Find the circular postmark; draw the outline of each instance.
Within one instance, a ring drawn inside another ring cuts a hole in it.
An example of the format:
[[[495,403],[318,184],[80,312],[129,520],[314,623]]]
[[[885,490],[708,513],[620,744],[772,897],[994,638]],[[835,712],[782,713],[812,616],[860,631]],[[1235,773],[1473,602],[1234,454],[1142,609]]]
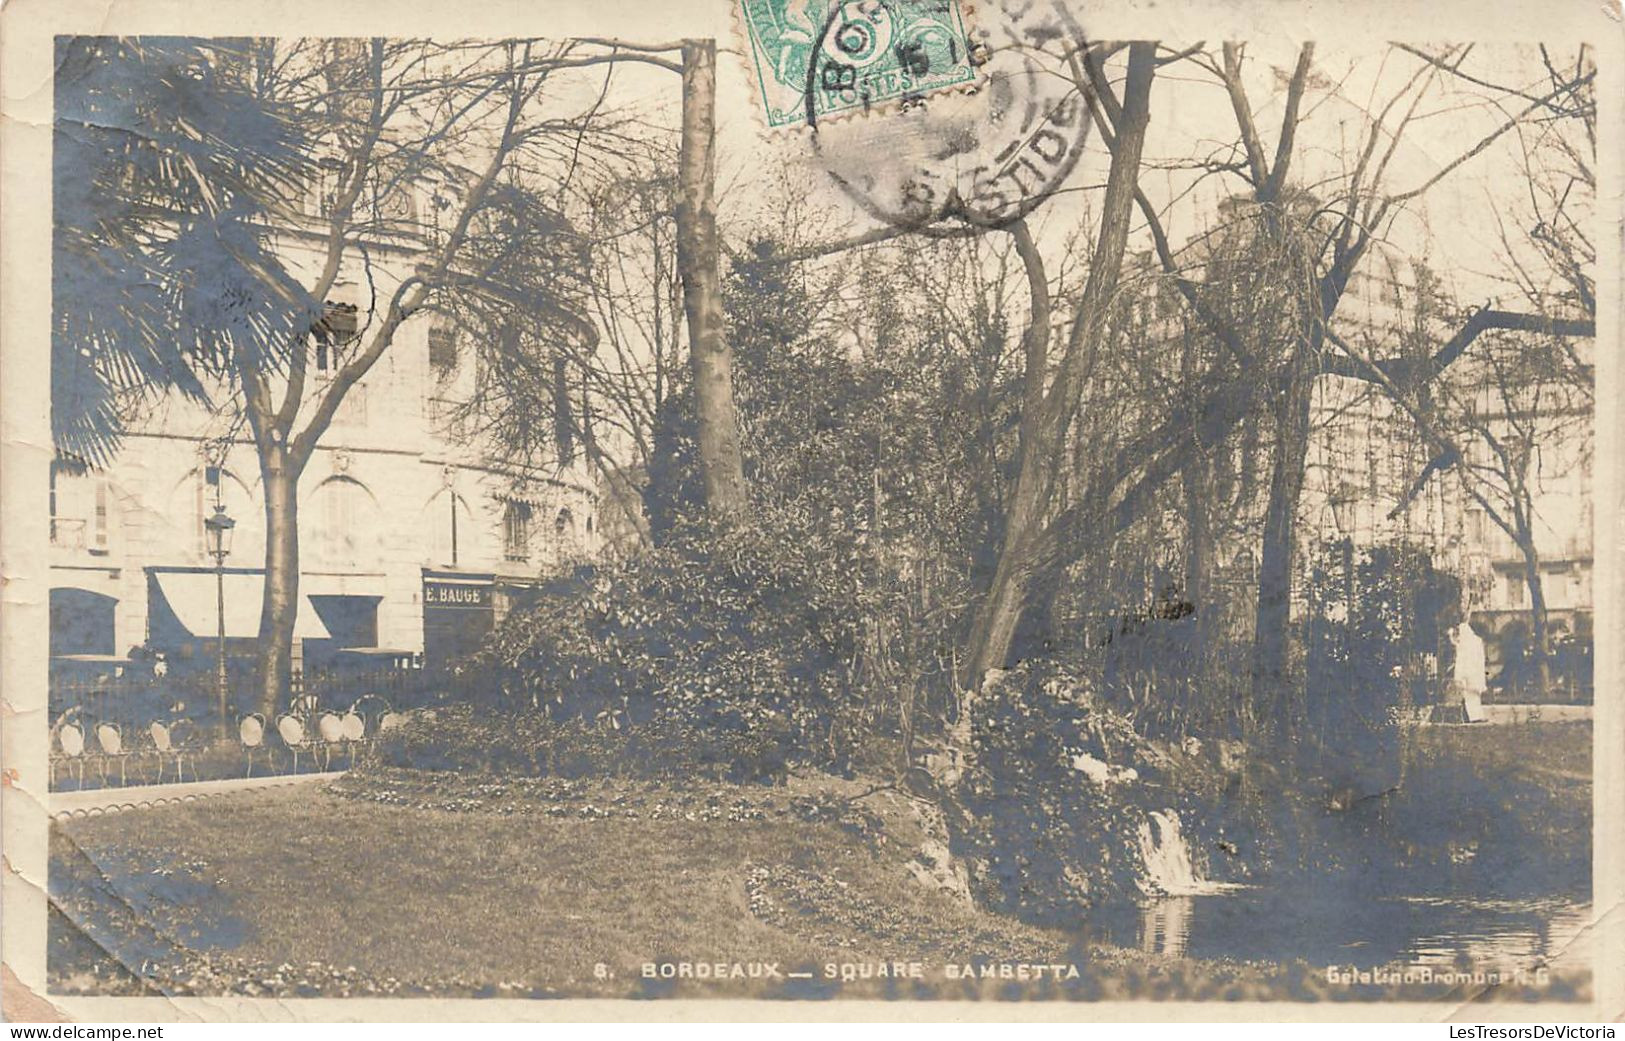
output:
[[[832,4],[810,49],[806,68],[805,115],[816,160],[837,185],[877,221],[917,230],[948,221],[997,229],[1028,214],[1059,188],[1078,163],[1091,129],[1093,96],[1083,64],[1086,41],[1074,18],[1056,0],[1007,0],[977,8],[975,29],[950,30],[945,0],[850,0]],[[893,81],[873,71],[891,64],[922,79],[956,61],[976,67],[976,79],[961,90],[891,94],[886,88]],[[869,118],[833,118],[863,109]],[[877,101],[896,101],[879,112]]]

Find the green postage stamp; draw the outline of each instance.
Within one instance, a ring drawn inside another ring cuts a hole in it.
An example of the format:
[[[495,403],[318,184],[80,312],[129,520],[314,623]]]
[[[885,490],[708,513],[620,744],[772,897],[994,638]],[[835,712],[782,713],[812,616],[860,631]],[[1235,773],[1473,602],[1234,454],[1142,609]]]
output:
[[[818,119],[842,113],[867,110],[890,101],[917,98],[936,91],[975,83],[977,59],[958,0],[740,0],[758,84],[769,126],[815,124]]]

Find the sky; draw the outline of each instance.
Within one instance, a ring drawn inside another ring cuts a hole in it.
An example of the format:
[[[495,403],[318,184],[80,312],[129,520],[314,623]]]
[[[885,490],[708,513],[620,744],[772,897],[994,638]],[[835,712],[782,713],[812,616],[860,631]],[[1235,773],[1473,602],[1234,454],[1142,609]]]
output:
[[[994,92],[937,94],[921,113],[881,112],[822,124],[819,130],[766,127],[753,64],[736,39],[724,42],[718,62],[718,156],[720,221],[735,238],[776,220],[782,201],[774,183],[786,175],[835,239],[879,226],[830,175],[894,185],[913,171],[939,171],[944,163],[935,157],[967,127],[987,139],[947,162],[971,166],[1000,144]],[[1463,302],[1486,302],[1506,292],[1495,280],[1502,252],[1498,215],[1515,237],[1528,212],[1517,137],[1509,133],[1450,173],[1393,221],[1387,241],[1394,256],[1423,259],[1452,285]],[[1158,168],[1235,143],[1235,119],[1227,95],[1211,73],[1186,60],[1160,67],[1150,96],[1152,113],[1141,185],[1160,210],[1175,248],[1210,227],[1218,200],[1245,187],[1238,177]],[[1337,177],[1348,167],[1369,116],[1404,87],[1424,63],[1376,39],[1318,41],[1292,175],[1299,184]],[[1491,103],[1490,92],[1442,73],[1425,96],[1393,156],[1386,182],[1394,192],[1417,187],[1505,122],[1513,108]],[[1058,263],[1066,238],[1099,200],[1109,156],[1092,135],[1070,177],[1029,219],[1048,259]],[[1246,46],[1244,71],[1249,99],[1267,151],[1272,153],[1279,133],[1285,82],[1298,56],[1297,41],[1266,35]],[[642,65],[617,66],[609,95],[674,133],[681,113],[678,75]],[[1545,73],[1533,45],[1490,43],[1473,45],[1460,67],[1475,78],[1544,93]],[[1557,61],[1573,62],[1575,41],[1552,39],[1547,45]],[[604,87],[603,73],[596,69],[578,89],[595,94]],[[1130,249],[1149,249],[1150,239],[1138,221]],[[1055,98],[1060,75],[1029,90]],[[989,69],[1001,70],[1005,50],[997,46]],[[1060,74],[1065,68],[1050,59],[1046,68]]]

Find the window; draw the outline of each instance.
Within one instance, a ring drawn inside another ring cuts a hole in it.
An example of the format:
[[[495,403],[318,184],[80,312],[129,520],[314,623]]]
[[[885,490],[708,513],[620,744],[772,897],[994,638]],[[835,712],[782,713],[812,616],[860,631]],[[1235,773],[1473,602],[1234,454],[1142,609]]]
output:
[[[1508,607],[1519,608],[1524,607],[1526,588],[1525,583],[1519,575],[1510,574],[1505,577],[1506,587],[1506,602]]]
[[[574,523],[573,514],[567,507],[559,511],[555,523],[556,534],[562,537],[574,534]]]
[[[1478,546],[1483,544],[1485,537],[1485,512],[1480,509],[1469,509],[1466,514],[1466,537],[1472,545]]]
[[[91,547],[92,552],[103,553],[108,551],[109,535],[110,490],[106,481],[98,480],[95,484],[95,508]]]
[[[359,481],[349,477],[337,476],[324,481],[316,490],[311,510],[320,520],[320,526],[315,532],[314,547],[318,558],[332,564],[347,564],[355,562],[371,544],[376,535],[371,495]]]
[[[532,507],[526,503],[514,501],[508,501],[504,513],[504,556],[509,561],[523,561],[528,559],[529,553],[530,525]]]
[[[310,185],[311,189],[306,208],[314,217],[329,217],[334,210],[348,165],[338,157],[328,156],[320,159]]]
[[[323,316],[311,330],[315,340],[315,368],[320,372],[335,371],[340,365],[343,350],[354,342],[359,329],[358,309],[355,305],[329,302],[325,307]]]
[[[49,500],[50,540],[52,544],[56,544],[59,538],[58,527],[59,516],[58,501],[58,480],[60,465],[54,460],[50,465],[49,472]]]
[[[455,332],[451,327],[444,325],[436,325],[429,330],[428,336],[429,358],[430,365],[437,377],[443,378],[455,370],[458,364],[458,346]]]
[[[105,481],[89,471],[83,463],[71,458],[56,458],[50,463],[49,482],[50,539],[53,545],[105,553],[108,546],[111,499],[111,488]]]

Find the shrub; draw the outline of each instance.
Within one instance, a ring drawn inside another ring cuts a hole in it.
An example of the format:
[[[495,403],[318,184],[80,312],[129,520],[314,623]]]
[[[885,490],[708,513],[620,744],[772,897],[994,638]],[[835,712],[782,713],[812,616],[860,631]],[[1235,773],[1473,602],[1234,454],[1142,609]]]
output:
[[[764,521],[720,531],[696,524],[672,532],[659,547],[628,560],[583,569],[543,590],[532,604],[513,613],[468,665],[470,696],[494,719],[534,719],[511,727],[518,734],[551,724],[545,743],[548,748],[566,735],[593,747],[587,758],[605,755],[611,772],[660,772],[680,763],[714,774],[750,779],[772,779],[798,763],[845,770],[860,732],[872,723],[851,662],[868,617],[885,606],[872,594],[874,562],[853,545],[826,539],[767,514]],[[596,748],[600,735],[613,744],[613,752]]]
[[[1036,923],[1060,927],[1074,926],[1082,909],[1136,895],[1143,872],[1138,835],[1148,809],[1174,809],[1198,832],[1208,810],[1191,796],[1168,788],[1170,757],[1137,734],[1129,720],[1099,702],[1078,675],[1045,663],[1023,663],[984,689],[972,735],[974,761],[959,789],[960,811],[952,815],[956,853],[968,859],[978,897],[990,907]],[[1073,759],[1083,753],[1113,769],[1113,780],[1101,784],[1073,766]],[[1199,764],[1187,763],[1181,777],[1196,778],[1203,772]]]
[[[416,769],[511,776],[580,778],[615,776],[676,779],[706,777],[738,783],[771,783],[782,779],[790,759],[782,732],[769,729],[749,731],[719,727],[697,728],[667,714],[633,728],[583,718],[555,719],[536,711],[512,712],[458,704],[420,715],[379,743],[379,758],[387,765]]]

